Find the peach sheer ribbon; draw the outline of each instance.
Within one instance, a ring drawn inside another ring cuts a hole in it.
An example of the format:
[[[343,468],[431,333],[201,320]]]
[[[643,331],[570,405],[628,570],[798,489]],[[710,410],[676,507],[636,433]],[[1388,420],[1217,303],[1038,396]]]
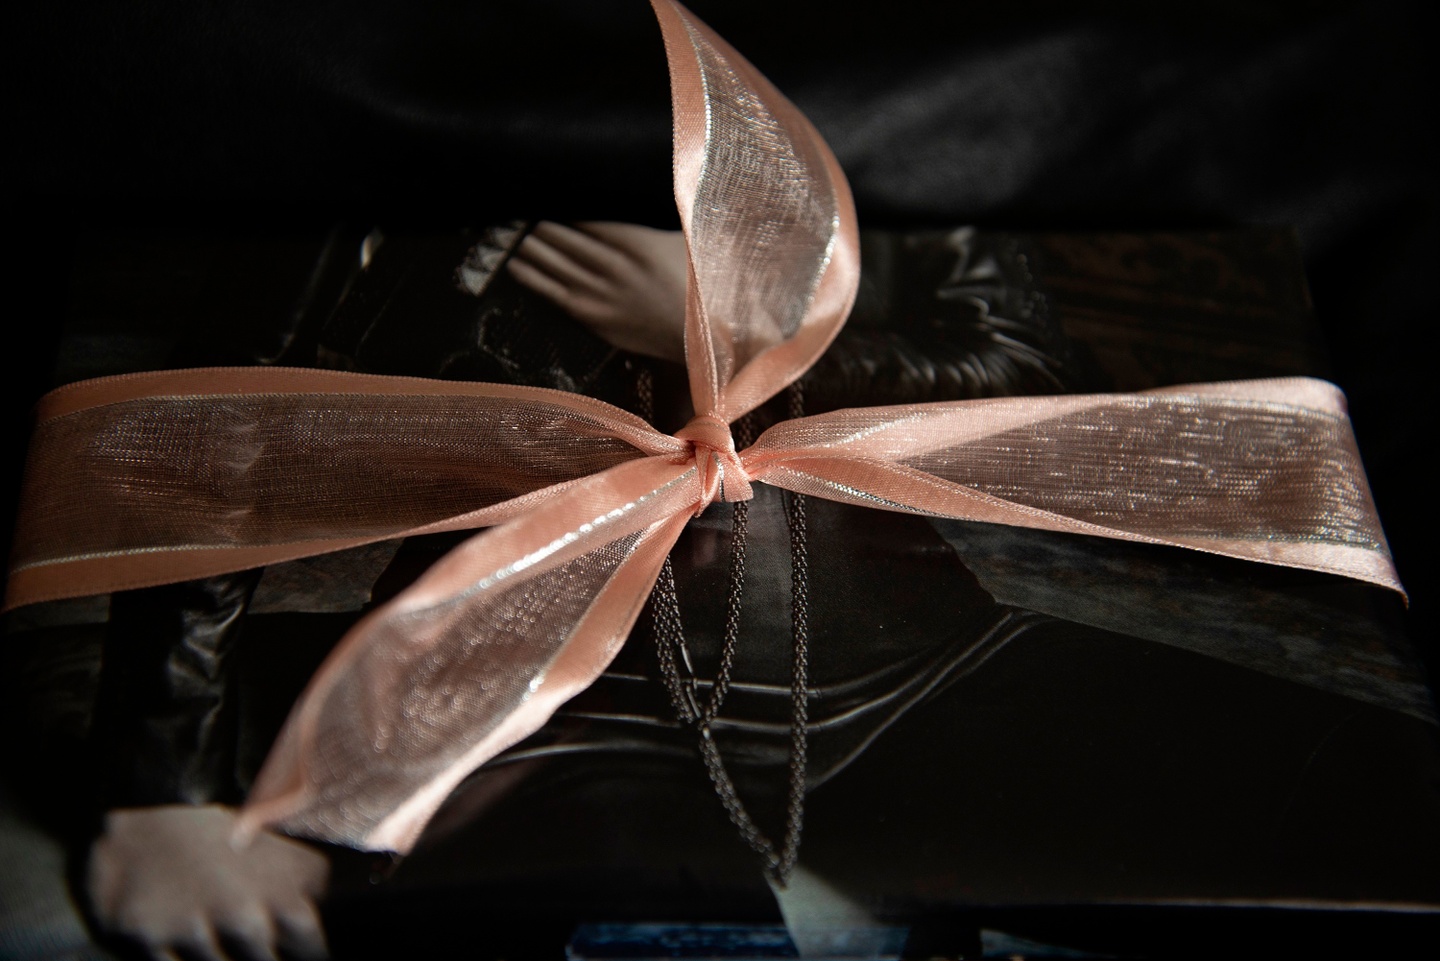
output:
[[[1285,379],[1171,388],[1138,394],[1018,398],[850,410],[781,423],[737,453],[728,425],[799,377],[831,342],[851,306],[859,275],[854,209],[844,177],[817,132],[757,71],[680,5],[655,0],[672,76],[675,192],[690,253],[685,348],[696,417],[674,437],[598,400],[549,390],[283,369],[218,369],[151,373],[72,384],[41,400],[6,606],[195,578],[413,534],[497,525],[456,548],[395,599],[367,614],[339,645],[296,705],[253,790],[243,820],[366,849],[408,851],[443,798],[474,768],[539,728],[558,706],[595,680],[625,640],[685,522],[715,500],[746,500],[754,482],[882,509],[1140,541],[1343,575],[1399,590],[1338,389],[1317,380]]]

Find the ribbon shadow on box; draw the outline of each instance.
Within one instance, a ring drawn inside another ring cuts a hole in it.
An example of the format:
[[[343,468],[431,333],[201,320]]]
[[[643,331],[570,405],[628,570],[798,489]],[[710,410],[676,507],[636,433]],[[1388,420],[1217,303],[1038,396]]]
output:
[[[709,699],[730,636],[735,652],[726,702],[710,726],[736,790],[762,832],[783,835],[792,742],[792,578],[804,566],[809,610],[808,795],[799,868],[857,919],[903,933],[895,950],[913,956],[980,954],[1006,943],[1113,954],[1243,953],[1245,944],[1337,946],[1433,929],[1440,906],[1440,799],[1432,701],[1397,624],[1398,598],[1357,582],[1160,547],[899,514],[811,499],[800,538],[779,491],[759,486],[744,527],[744,570],[733,585],[734,505],[715,504],[689,526],[672,554],[674,592],[658,595],[611,669],[538,732],[472,775],[448,800],[413,853],[394,864],[344,853],[327,914],[336,955],[367,956],[470,936],[481,952],[561,951],[580,924],[596,922],[779,924],[776,898],[705,773],[693,727],[680,724],[665,681]],[[861,297],[848,327],[802,383],[804,411],[994,395],[1137,389],[1210,380],[1322,373],[1294,238],[1274,229],[1207,235],[1013,235],[960,231],[864,234]],[[132,367],[225,362],[312,364],[379,373],[499,381],[585,392],[677,427],[687,421],[684,369],[611,348],[504,270],[534,224],[418,236],[336,233],[312,243],[97,236],[78,265],[60,367],[62,381]],[[433,534],[168,588],[35,609],[12,618],[10,645],[32,681],[71,691],[48,718],[47,744],[72,745],[87,727],[100,644],[126,650],[127,677],[107,666],[89,739],[104,748],[111,804],[239,799],[303,683],[360,611],[392,595],[458,540]],[[224,656],[203,712],[155,701],[160,676],[186,647]],[[216,307],[215,282],[241,264],[262,281],[242,320],[199,328],[189,320]],[[756,414],[755,431],[787,415],[784,396]],[[680,632],[657,626],[654,610],[679,612]]]

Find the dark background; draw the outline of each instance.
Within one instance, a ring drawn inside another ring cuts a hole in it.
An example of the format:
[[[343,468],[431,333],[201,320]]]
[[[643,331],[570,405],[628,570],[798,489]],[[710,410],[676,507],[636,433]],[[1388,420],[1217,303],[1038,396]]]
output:
[[[1440,253],[1437,241],[1432,44],[1415,3],[1210,3],[1170,7],[1149,3],[969,3],[695,2],[693,9],[767,73],[816,123],[849,173],[864,226],[981,225],[994,228],[1166,230],[1256,224],[1294,224],[1303,244],[1317,315],[1332,349],[1332,377],[1348,392],[1359,439],[1400,568],[1412,595],[1411,631],[1434,667],[1434,579],[1427,568],[1430,515],[1420,463],[1435,433],[1426,420],[1434,356],[1422,334],[1434,321],[1430,285]],[[197,229],[266,236],[313,232],[333,222],[455,226],[506,217],[611,218],[670,224],[668,95],[658,30],[645,2],[260,2],[223,4],[152,0],[131,3],[55,2],[7,12],[4,34],[4,287],[5,479],[18,477],[30,402],[47,387],[69,264],[87,254],[73,239],[84,230]]]

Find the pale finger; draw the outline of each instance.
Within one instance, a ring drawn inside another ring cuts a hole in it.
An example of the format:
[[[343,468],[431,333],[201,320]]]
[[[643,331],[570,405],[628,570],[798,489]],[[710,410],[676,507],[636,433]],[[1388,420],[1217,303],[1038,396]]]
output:
[[[532,291],[567,311],[571,311],[577,299],[572,289],[553,277],[526,261],[514,258],[507,261],[506,269],[514,279]]]
[[[636,270],[648,277],[664,277],[670,284],[679,286],[682,294],[688,271],[688,255],[684,235],[678,231],[656,229],[635,224],[612,222],[587,222],[574,225],[578,230],[593,237],[630,261],[632,272]]]
[[[610,281],[605,277],[592,271],[585,265],[532,234],[523,241],[510,261],[511,264],[526,264],[546,274],[570,290],[573,296],[594,296],[610,289]]]
[[[604,228],[602,223],[589,223],[573,226],[546,221],[536,225],[529,236],[539,239],[549,246],[601,276],[614,276],[625,271],[634,258],[629,256],[627,239],[604,230],[593,232],[593,228]]]
[[[275,920],[278,933],[278,946],[283,955],[296,961],[324,961],[330,957],[322,920],[314,903],[306,902],[276,913]]]
[[[257,908],[253,911],[222,917],[217,922],[218,935],[222,944],[235,961],[279,961],[276,951],[276,930],[267,913]]]
[[[186,932],[173,938],[168,947],[168,952],[158,956],[176,958],[180,961],[232,961],[230,955],[222,949],[221,945],[208,921],[201,919],[195,919]]]

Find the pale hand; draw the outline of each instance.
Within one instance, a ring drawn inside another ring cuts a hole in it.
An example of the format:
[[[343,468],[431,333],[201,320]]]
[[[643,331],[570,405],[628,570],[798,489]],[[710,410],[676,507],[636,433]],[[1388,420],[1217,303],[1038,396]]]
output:
[[[542,221],[524,239],[506,267],[517,281],[559,306],[607,342],[626,350],[679,363],[684,361],[684,317],[688,263],[683,237],[679,232],[658,230],[632,224],[601,222],[582,223],[569,226]]]
[[[247,844],[235,844],[235,813],[227,807],[176,805],[113,811],[107,815],[104,832],[92,848],[86,884],[95,918],[104,932],[136,942],[156,961],[244,961],[288,958],[315,961],[329,957],[316,904],[329,879],[329,861],[319,851],[303,843],[263,830]]]

